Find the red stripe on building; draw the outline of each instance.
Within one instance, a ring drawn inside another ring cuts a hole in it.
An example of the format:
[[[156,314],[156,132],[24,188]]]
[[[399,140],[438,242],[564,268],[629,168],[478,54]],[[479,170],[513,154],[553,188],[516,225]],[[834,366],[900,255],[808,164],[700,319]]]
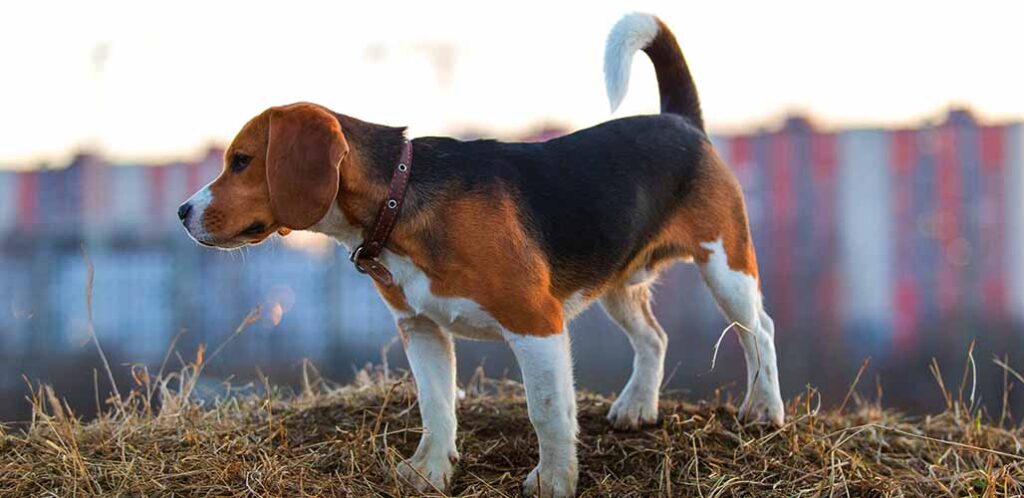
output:
[[[18,174],[18,198],[17,225],[21,228],[30,228],[37,224],[38,220],[37,205],[38,207],[38,190],[39,174],[36,172],[22,172]]]
[[[774,297],[778,304],[777,311],[782,322],[791,321],[794,316],[795,278],[793,278],[793,253],[792,249],[793,239],[792,223],[795,201],[791,176],[791,142],[788,132],[772,134],[769,146],[769,183],[770,193],[769,210],[772,229],[773,259],[773,272],[777,277]]]
[[[826,256],[819,261],[823,266],[819,270],[814,292],[819,316],[824,327],[829,335],[838,335],[840,331],[839,323],[840,309],[838,301],[839,284],[837,242],[836,195],[837,188],[836,181],[839,160],[836,136],[832,134],[820,133],[812,133],[811,138],[811,172],[813,183],[813,222],[814,246]]]
[[[915,166],[917,161],[917,147],[916,132],[913,130],[898,130],[891,133],[891,163],[894,173],[899,174],[909,174]]]
[[[826,181],[830,181],[834,180],[837,170],[838,160],[836,136],[834,134],[818,133],[813,133],[811,142],[813,171],[812,172],[816,183]]]
[[[974,252],[983,255],[981,260],[982,272],[983,314],[996,320],[1001,320],[1007,318],[1009,309],[1007,284],[1006,280],[1003,230],[1006,225],[1006,218],[1004,196],[1005,166],[1005,136],[1008,128],[1000,126],[991,126],[980,129],[982,206],[980,210],[981,238],[982,247]]]
[[[893,236],[895,243],[894,269],[895,279],[894,285],[893,344],[898,351],[909,351],[915,347],[915,334],[920,324],[920,312],[919,305],[920,295],[919,282],[913,271],[913,247],[912,238],[916,232],[916,222],[913,217],[914,209],[914,193],[915,187],[913,173],[920,156],[917,131],[911,130],[897,130],[890,134],[890,168],[892,172]]]
[[[733,137],[729,139],[730,157],[730,162],[732,167],[738,170],[744,169],[748,167],[752,161],[752,142],[749,136],[742,135]]]
[[[165,215],[166,208],[166,172],[167,166],[162,165],[148,168],[148,178],[147,187],[149,190],[149,203],[150,215],[153,221],[152,227],[156,227],[163,228],[163,223],[159,223],[167,219]]]
[[[940,313],[949,314],[956,310],[959,300],[959,267],[954,264],[956,257],[953,251],[958,251],[960,234],[959,217],[961,209],[961,166],[957,153],[958,139],[955,126],[945,125],[937,129],[938,147],[938,169],[936,179],[937,204],[935,226],[935,234],[941,248],[937,271],[937,300]]]
[[[187,172],[186,179],[187,177],[187,190],[191,193],[196,191],[203,186],[204,182],[200,177],[201,175],[201,170],[200,163],[196,162],[186,163],[185,167]]]
[[[1002,171],[1003,167],[1005,151],[1005,142],[1004,138],[1006,131],[1006,127],[1000,126],[989,126],[981,128],[980,135],[980,140],[982,168],[993,168]]]
[[[916,332],[920,326],[920,294],[917,281],[908,272],[897,279],[895,284],[894,303],[896,308],[893,318],[893,325],[894,329],[892,342],[895,349],[902,352],[915,350],[917,340]]]

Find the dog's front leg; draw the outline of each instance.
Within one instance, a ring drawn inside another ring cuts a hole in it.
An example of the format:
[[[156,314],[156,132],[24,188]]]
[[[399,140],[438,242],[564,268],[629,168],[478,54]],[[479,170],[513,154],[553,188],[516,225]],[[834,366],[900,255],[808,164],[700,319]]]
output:
[[[544,337],[528,336],[505,332],[503,336],[514,352],[521,369],[527,396],[529,417],[535,429],[539,445],[539,462],[529,475],[524,484],[524,493],[529,496],[554,497],[567,497],[575,495],[578,473],[578,467],[576,451],[577,419],[571,356],[568,333],[564,331],[560,334]]]
[[[398,467],[399,474],[421,492],[447,491],[458,454],[455,444],[457,423],[455,407],[456,395],[455,356],[452,338],[434,322],[422,316],[397,319],[397,324],[411,369],[415,378],[418,390],[418,399],[424,430],[418,447],[414,455]]]

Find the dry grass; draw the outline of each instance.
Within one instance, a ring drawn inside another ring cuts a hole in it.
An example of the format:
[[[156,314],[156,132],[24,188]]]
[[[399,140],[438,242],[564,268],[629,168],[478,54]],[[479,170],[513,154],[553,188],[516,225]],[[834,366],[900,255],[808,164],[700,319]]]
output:
[[[132,370],[135,385],[108,398],[101,416],[91,422],[78,419],[47,385],[32,389],[33,420],[18,429],[0,426],[0,496],[406,496],[413,494],[398,481],[395,465],[414,451],[421,431],[413,384],[407,375],[389,372],[386,367],[361,371],[351,386],[332,386],[306,364],[303,388],[294,394],[268,385],[203,394],[198,381],[203,370],[229,342],[259,317],[256,310],[209,356],[202,347],[175,371],[165,374],[170,352],[156,374],[141,366]],[[1006,406],[1013,383],[1024,380],[1004,359],[995,361],[1004,371],[1003,411],[993,418],[975,405],[973,346],[957,389],[946,388],[936,363],[932,368],[947,410],[933,416],[910,418],[862,400],[854,391],[861,370],[839,408],[820,411],[812,388],[788,403],[788,423],[780,429],[739,424],[729,400],[693,405],[667,396],[661,401],[659,425],[638,433],[613,433],[604,418],[612,400],[593,394],[579,393],[581,496],[802,497],[839,496],[1019,496],[1024,494],[1024,428],[1013,426]],[[485,379],[481,369],[466,387],[467,397],[459,403],[459,462],[451,494],[459,496],[518,496],[521,482],[536,462],[537,449],[520,383]],[[97,353],[104,356],[94,335]]]
[[[110,398],[108,413],[89,423],[75,418],[49,387],[39,386],[30,398],[35,410],[29,426],[0,432],[0,496],[167,495],[214,496],[409,496],[395,476],[395,464],[413,452],[419,437],[419,414],[412,382],[407,376],[379,369],[362,371],[354,384],[338,388],[322,381],[311,367],[303,390],[288,395],[276,389],[228,390],[215,400],[196,396],[195,381],[204,361],[201,353],[176,373],[150,377],[145,368],[136,370],[136,385],[122,401]],[[580,496],[1009,496],[1024,493],[1022,429],[1000,427],[947,391],[951,409],[942,414],[914,419],[880,409],[853,396],[849,412],[817,411],[812,390],[789,402],[789,422],[781,430],[741,425],[730,403],[690,404],[674,399],[662,400],[660,425],[638,433],[613,433],[604,419],[610,400],[594,394],[580,393]],[[536,461],[536,442],[527,417],[521,385],[509,380],[487,380],[478,375],[467,387],[467,396],[460,404],[459,464],[452,493],[459,496],[518,496],[519,485]]]

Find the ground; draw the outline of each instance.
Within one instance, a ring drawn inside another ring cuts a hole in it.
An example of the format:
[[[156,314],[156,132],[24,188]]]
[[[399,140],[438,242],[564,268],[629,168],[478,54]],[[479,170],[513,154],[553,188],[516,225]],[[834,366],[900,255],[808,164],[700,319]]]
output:
[[[157,382],[140,372],[137,387],[98,421],[78,421],[44,385],[33,396],[37,411],[30,425],[0,429],[0,496],[165,496],[411,496],[417,494],[400,484],[394,469],[403,456],[411,456],[419,437],[419,417],[414,388],[407,374],[377,370],[361,372],[355,384],[341,387],[312,382],[295,395],[272,389],[199,402],[186,369],[178,379]],[[1024,431],[1008,424],[982,423],[985,416],[953,402],[949,411],[929,417],[908,418],[853,399],[841,410],[817,410],[817,394],[810,390],[788,403],[788,421],[783,429],[739,424],[733,404],[726,401],[692,404],[668,396],[661,401],[659,425],[639,432],[614,432],[604,418],[612,399],[580,392],[580,496],[1007,496],[1024,493]],[[521,483],[536,462],[537,449],[520,384],[506,380],[485,380],[478,376],[468,386],[459,407],[459,462],[451,492],[452,496],[518,496]]]

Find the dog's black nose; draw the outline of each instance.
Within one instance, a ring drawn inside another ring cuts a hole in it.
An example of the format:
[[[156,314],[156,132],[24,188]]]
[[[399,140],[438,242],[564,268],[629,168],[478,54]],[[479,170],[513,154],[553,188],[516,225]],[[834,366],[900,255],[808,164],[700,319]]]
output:
[[[178,216],[181,221],[185,221],[192,209],[192,205],[188,203],[184,203],[179,207],[177,212]]]

